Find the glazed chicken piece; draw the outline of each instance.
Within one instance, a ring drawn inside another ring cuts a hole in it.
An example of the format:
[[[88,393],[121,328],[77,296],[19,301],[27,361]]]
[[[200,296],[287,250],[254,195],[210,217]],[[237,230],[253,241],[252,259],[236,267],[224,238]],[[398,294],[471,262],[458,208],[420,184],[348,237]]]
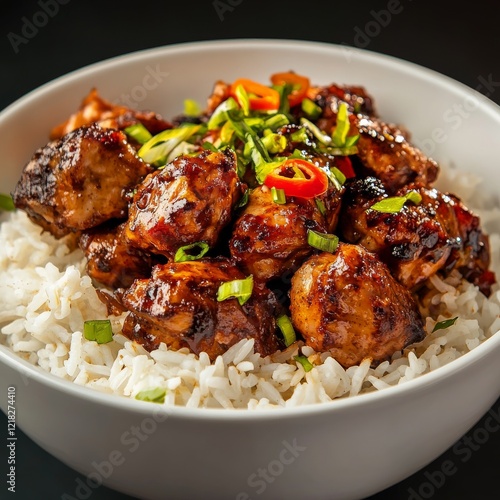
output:
[[[94,227],[112,218],[126,218],[128,210],[128,203],[125,195],[137,185],[153,169],[136,155],[135,150],[127,143],[125,134],[120,131],[102,128],[96,124],[80,128],[66,135],[61,139],[53,141],[36,151],[29,163],[25,167],[12,195],[16,207],[25,211],[32,220],[57,237]]]
[[[347,242],[359,244],[378,255],[382,261],[386,263],[398,281],[410,289],[415,289],[431,276],[442,270],[450,271],[454,266],[463,272],[465,277],[478,285],[483,282],[482,290],[489,295],[487,282],[490,278],[484,274],[489,268],[489,249],[488,238],[481,230],[478,217],[473,214],[455,197],[417,185],[410,185],[397,192],[396,196],[404,196],[411,191],[416,191],[423,199],[417,206],[409,200],[398,213],[384,213],[370,208],[376,203],[389,197],[380,180],[369,177],[351,183],[347,188],[343,203],[340,226],[341,234]]]
[[[87,273],[97,282],[112,289],[123,288],[128,288],[135,279],[146,278],[150,276],[152,267],[157,262],[152,256],[127,244],[124,236],[125,222],[118,224],[105,224],[82,232],[79,241],[79,245],[87,259]]]
[[[425,186],[431,186],[439,172],[439,165],[432,159],[427,157],[416,147],[411,143],[409,133],[396,125],[387,123],[376,117],[372,98],[361,87],[351,91],[335,86],[324,87],[317,95],[316,101],[323,111],[317,122],[319,128],[329,134],[334,130],[337,120],[337,115],[340,104],[344,102],[349,106],[351,128],[349,135],[359,134],[360,138],[357,144],[358,154],[357,172],[358,177],[373,176],[381,179],[389,193],[393,193],[411,182],[420,183]]]
[[[230,254],[237,264],[257,279],[265,281],[279,277],[282,273],[296,269],[313,250],[307,241],[307,233],[309,229],[323,233],[327,232],[327,225],[325,219],[318,208],[314,199],[293,198],[289,197],[286,204],[278,204],[273,201],[271,190],[265,186],[259,186],[250,192],[248,203],[234,225],[233,232],[230,242]]]
[[[136,280],[121,298],[123,304],[130,312],[124,323],[123,332],[127,337],[140,343],[148,350],[158,348],[161,342],[174,349],[188,347],[195,353],[206,352],[212,360],[242,339],[255,339],[255,351],[263,355],[268,355],[282,347],[275,333],[275,320],[278,304],[272,293],[263,285],[255,281],[252,296],[241,306],[236,298],[217,301],[218,288],[222,283],[247,277],[228,259],[221,257],[218,258],[167,264],[154,266],[151,279]]]
[[[326,86],[309,88],[308,97],[316,102],[323,110],[323,119],[331,118],[333,114],[337,113],[339,101],[347,103],[351,113],[365,115],[375,117],[377,116],[373,97],[368,93],[364,87],[360,86],[341,86],[334,84]]]
[[[150,174],[138,188],[130,207],[130,215],[127,223],[126,236],[130,243],[138,248],[171,258],[180,247],[199,242],[206,242],[211,248],[215,245],[221,231],[230,221],[233,209],[242,196],[245,186],[240,182],[236,170],[236,157],[232,151],[216,152],[206,150],[195,156],[181,155],[165,167]]]
[[[292,322],[307,344],[318,352],[330,351],[333,357],[345,368],[358,364],[366,358],[371,358],[373,366],[388,359],[396,352],[413,343],[423,340],[425,334],[418,308],[410,292],[393,278],[389,270],[377,257],[360,246],[340,243],[335,253],[321,253],[313,255],[300,267],[293,277],[290,293]]]
[[[133,124],[142,123],[151,134],[154,135],[164,130],[172,127],[171,123],[166,121],[158,114],[151,112],[134,110],[122,105],[114,104],[104,99],[99,95],[98,91],[94,87],[83,100],[78,110],[62,123],[51,130],[50,139],[58,139],[70,132],[83,126],[87,126],[96,122],[103,128],[110,128],[122,130]]]

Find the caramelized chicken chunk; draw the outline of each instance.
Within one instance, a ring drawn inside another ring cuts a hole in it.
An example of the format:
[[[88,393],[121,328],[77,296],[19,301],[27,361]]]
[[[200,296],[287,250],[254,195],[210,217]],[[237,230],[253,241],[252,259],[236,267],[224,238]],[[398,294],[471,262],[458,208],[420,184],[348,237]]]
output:
[[[206,150],[197,156],[181,155],[164,168],[151,173],[138,188],[130,207],[130,215],[127,223],[126,236],[132,245],[147,251],[164,255],[171,258],[180,247],[197,242],[205,242],[211,247],[215,245],[220,232],[230,221],[233,209],[242,196],[244,185],[240,181],[236,172],[236,159],[233,151],[215,152]]]
[[[195,353],[206,352],[212,360],[242,339],[255,339],[255,351],[267,356],[281,347],[279,341],[275,334],[275,319],[277,303],[271,292],[263,284],[255,283],[251,298],[241,306],[236,298],[217,301],[217,290],[222,283],[246,277],[229,259],[219,258],[168,264],[155,266],[150,279],[136,280],[130,288],[124,292],[122,299],[124,305],[130,312],[124,323],[123,333],[131,339],[137,341],[150,351],[156,348],[163,342],[174,349],[188,347]]]
[[[388,269],[377,257],[360,246],[340,243],[335,253],[322,253],[311,256],[293,276],[290,293],[292,322],[307,344],[319,352],[330,351],[335,359],[345,368],[358,364],[366,358],[371,358],[373,366],[388,359],[409,344],[420,341],[424,338],[423,322],[416,303],[408,290],[394,279]]]
[[[152,256],[128,244],[123,234],[125,229],[125,222],[119,224],[106,224],[82,232],[79,244],[87,259],[87,271],[90,277],[101,284],[113,289],[129,287],[135,279],[146,278],[150,276],[153,263],[157,263]]]
[[[418,148],[411,144],[405,132],[394,125],[385,123],[380,120],[363,117],[357,121],[356,126],[360,137],[357,145],[359,158],[365,169],[365,175],[372,175],[379,178],[384,184],[390,194],[410,183],[419,183],[430,187],[437,177],[439,169],[438,164],[432,159],[427,157]]]
[[[313,100],[324,110],[323,115],[323,119],[330,118],[337,113],[339,101],[347,103],[349,107],[350,112],[356,114],[361,114],[374,117],[377,116],[373,97],[368,93],[364,87],[360,86],[341,86],[336,84],[332,84],[327,86],[310,88],[308,92],[308,97]]]
[[[33,157],[25,167],[13,193],[13,199],[16,207],[25,210],[30,218],[57,237],[94,227],[112,218],[126,218],[128,209],[128,203],[125,195],[139,183],[145,175],[151,172],[151,168],[138,157],[132,147],[127,143],[125,133],[116,130],[104,129],[95,124],[72,131],[59,140],[53,141],[36,151]]]
[[[87,126],[97,121],[102,128],[110,128],[122,130],[131,125],[141,123],[154,135],[166,129],[171,128],[171,124],[155,113],[146,111],[141,111],[133,110],[125,106],[112,103],[104,99],[99,95],[98,91],[94,87],[83,100],[78,110],[62,123],[51,130],[50,139],[58,139],[70,132],[83,126]]]
[[[398,213],[385,213],[370,208],[375,204],[388,196],[380,180],[369,177],[351,183],[347,189],[344,200],[340,226],[343,238],[350,243],[356,243],[377,254],[389,267],[397,280],[409,288],[415,288],[442,269],[458,268],[471,281],[483,282],[483,290],[487,293],[488,276],[482,274],[487,271],[489,264],[489,246],[487,236],[481,231],[478,218],[473,214],[455,197],[441,193],[435,189],[428,189],[418,185],[410,185],[398,191],[396,196],[404,196],[411,191],[417,191],[423,200],[417,205],[408,201]]]
[[[357,144],[358,176],[373,176],[381,179],[389,193],[393,193],[409,183],[417,182],[429,187],[436,180],[439,170],[438,164],[432,159],[427,157],[416,146],[411,143],[409,133],[396,125],[384,122],[376,116],[372,98],[361,88],[356,87],[352,90],[335,86],[321,88],[316,97],[316,101],[322,109],[322,114],[317,123],[319,128],[330,134],[336,126],[338,109],[341,103],[347,103],[350,113],[349,117],[351,125],[350,135],[359,134],[359,140]]]
[[[297,268],[302,262],[313,250],[307,242],[307,233],[309,229],[324,233],[326,232],[326,221],[317,206],[314,199],[294,198],[288,198],[286,204],[278,204],[273,201],[271,190],[265,186],[259,186],[250,193],[248,203],[234,225],[232,236],[230,240],[230,253],[235,262],[257,279],[267,281],[280,276],[284,271]]]

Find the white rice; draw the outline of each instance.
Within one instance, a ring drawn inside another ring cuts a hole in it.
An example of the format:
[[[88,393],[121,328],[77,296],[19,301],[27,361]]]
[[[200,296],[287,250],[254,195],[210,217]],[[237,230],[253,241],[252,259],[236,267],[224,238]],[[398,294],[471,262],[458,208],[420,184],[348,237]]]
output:
[[[372,369],[368,360],[346,370],[327,353],[317,353],[304,345],[266,358],[253,352],[253,340],[242,340],[213,362],[203,353],[198,357],[185,348],[175,352],[163,346],[150,353],[120,334],[124,317],[110,317],[114,334],[113,342],[100,345],[83,337],[83,321],[106,318],[106,311],[85,271],[85,259],[79,250],[70,252],[63,239],[58,241],[29,221],[22,210],[11,214],[3,214],[0,230],[0,342],[31,363],[57,376],[102,392],[133,398],[141,391],[160,387],[166,390],[165,405],[179,405],[195,408],[278,408],[320,403],[400,384],[447,364],[473,349],[500,330],[500,291],[496,285],[489,300],[455,271],[445,280],[433,276],[425,301],[426,329],[429,333],[424,341],[394,355],[392,359]],[[456,193],[480,215],[483,227],[489,233],[492,253],[492,268],[500,277],[500,229],[496,225],[500,219],[500,209],[482,195],[474,198],[471,188],[481,191],[473,177],[449,169],[441,173],[439,188]],[[460,317],[452,327],[430,334],[436,322],[455,316]],[[315,366],[309,373],[292,358],[298,354],[306,355]],[[481,206],[472,202],[481,199]]]

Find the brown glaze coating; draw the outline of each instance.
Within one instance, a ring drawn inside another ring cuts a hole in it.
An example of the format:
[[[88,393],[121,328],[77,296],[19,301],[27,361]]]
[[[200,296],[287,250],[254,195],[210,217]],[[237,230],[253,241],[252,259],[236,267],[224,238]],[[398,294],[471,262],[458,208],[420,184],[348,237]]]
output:
[[[235,265],[225,258],[218,258],[154,266],[151,279],[138,280],[123,294],[122,302],[130,312],[125,321],[123,333],[149,350],[157,348],[161,342],[175,349],[188,346],[194,353],[206,352],[212,360],[243,338],[251,338],[255,339],[255,350],[264,355],[270,354],[279,348],[280,344],[275,334],[275,319],[277,304],[271,292],[261,284],[256,283],[251,297],[242,307],[234,297],[223,301],[217,301],[217,291],[220,285],[225,282],[246,277]]]
[[[128,209],[128,205],[125,194],[134,188],[152,169],[138,157],[133,148],[127,143],[125,133],[115,130],[102,128],[95,124],[72,131],[59,140],[50,142],[45,146],[36,151],[30,162],[26,165],[13,193],[13,199],[16,207],[25,210],[30,218],[57,237],[94,227],[112,218],[126,218]]]
[[[126,237],[132,245],[144,250],[171,258],[180,247],[197,242],[205,242],[211,247],[215,245],[221,231],[230,221],[233,209],[241,198],[244,188],[236,173],[236,159],[233,151],[213,152],[205,150],[197,156],[182,155],[166,166],[148,176],[138,188],[131,204],[126,231]]]
[[[149,277],[155,259],[149,254],[127,244],[124,234],[125,222],[118,224],[105,224],[89,230],[83,231],[79,240],[79,244],[87,259],[87,273],[97,282],[112,289],[129,287],[135,279]]]
[[[326,223],[316,204],[314,199],[288,198],[286,204],[278,204],[273,201],[270,189],[265,186],[256,187],[250,194],[248,203],[234,225],[230,245],[230,253],[236,263],[257,279],[265,281],[279,277],[284,271],[297,268],[312,251],[312,247],[307,243],[307,230],[311,229],[320,232],[326,232]]]
[[[376,116],[372,97],[361,87],[348,88],[333,85],[319,89],[315,100],[322,109],[322,114],[317,123],[320,129],[330,134],[336,126],[338,109],[343,102],[348,105],[351,127],[349,135],[359,134],[360,138],[356,146],[358,150],[357,156],[359,160],[357,176],[374,176],[379,178],[384,184],[389,193],[393,193],[409,183],[417,182],[429,187],[436,180],[439,170],[438,164],[432,159],[427,157],[416,147],[411,142],[409,133],[397,125],[384,122]]]
[[[373,254],[359,246],[341,243],[335,253],[322,253],[311,256],[294,275],[290,292],[292,322],[305,339],[305,343],[319,352],[330,351],[335,359],[345,368],[358,364],[365,358],[371,358],[373,365],[389,358],[397,351],[412,343],[420,341],[424,338],[423,322],[414,299],[408,290],[394,279],[385,265]]]
[[[450,270],[455,267],[461,271],[467,279],[481,286],[484,291],[489,294],[488,278],[484,273],[489,269],[489,245],[487,236],[480,230],[478,218],[463,205],[458,198],[418,185],[409,185],[397,192],[396,196],[403,196],[413,190],[418,192],[422,198],[421,204],[416,205],[408,201],[398,213],[383,213],[370,208],[375,203],[388,197],[381,181],[370,177],[352,182],[347,189],[343,202],[340,228],[344,239],[348,242],[358,244],[375,253],[387,264],[397,280],[412,290],[440,270]]]

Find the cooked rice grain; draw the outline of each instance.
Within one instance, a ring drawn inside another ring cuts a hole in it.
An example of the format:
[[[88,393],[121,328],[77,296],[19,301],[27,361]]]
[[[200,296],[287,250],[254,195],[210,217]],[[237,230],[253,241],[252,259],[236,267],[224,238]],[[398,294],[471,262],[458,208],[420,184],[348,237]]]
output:
[[[212,363],[204,352],[197,357],[187,349],[172,351],[162,345],[150,354],[141,346],[131,342],[120,333],[124,317],[111,317],[114,341],[101,345],[84,338],[82,332],[84,320],[106,319],[106,311],[85,271],[85,259],[79,249],[71,252],[63,240],[56,240],[31,222],[22,211],[3,216],[0,234],[2,244],[0,250],[0,341],[26,360],[57,376],[102,392],[132,398],[142,391],[158,387],[166,388],[165,405],[180,405],[191,408],[277,408],[314,404],[377,390],[400,384],[447,364],[478,346],[500,329],[500,292],[496,286],[489,300],[455,271],[445,279],[436,276],[431,279],[422,307],[428,334],[423,341],[395,354],[392,359],[372,368],[368,359],[346,370],[327,353],[317,353],[301,343],[271,357],[262,357],[253,351],[254,340],[242,340]],[[499,260],[500,238],[498,225],[500,210],[482,196],[483,207],[476,210],[490,235],[493,269],[500,277]],[[450,191],[463,193],[464,202],[471,199],[470,188],[478,184],[470,178],[451,169],[442,174]],[[451,328],[431,333],[436,322],[457,316],[458,320]],[[292,358],[302,353],[316,366],[308,373]]]

